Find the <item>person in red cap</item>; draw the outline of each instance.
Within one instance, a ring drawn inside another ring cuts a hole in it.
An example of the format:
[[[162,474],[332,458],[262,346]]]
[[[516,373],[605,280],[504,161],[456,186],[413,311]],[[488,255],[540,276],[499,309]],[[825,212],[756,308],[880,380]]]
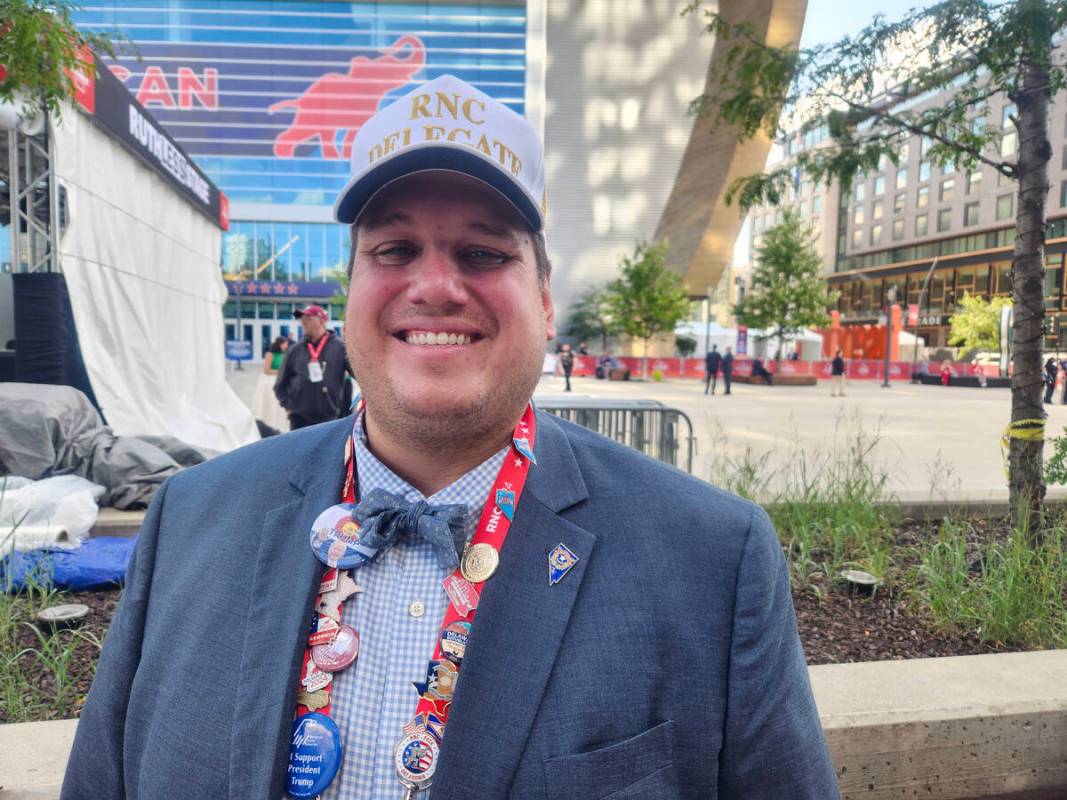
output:
[[[305,335],[298,345],[288,349],[274,386],[275,394],[289,417],[290,431],[338,418],[349,412],[345,399],[346,373],[350,371],[347,362],[344,345],[327,330],[328,314],[320,305],[309,305],[292,313],[300,321]]]

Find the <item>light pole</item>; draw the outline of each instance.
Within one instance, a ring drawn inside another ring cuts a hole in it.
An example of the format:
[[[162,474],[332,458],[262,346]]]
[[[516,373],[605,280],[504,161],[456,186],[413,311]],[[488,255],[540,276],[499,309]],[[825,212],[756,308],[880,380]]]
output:
[[[892,337],[892,308],[895,302],[896,288],[895,284],[889,287],[887,291],[886,314],[886,341],[884,361],[884,371],[883,388],[889,388],[890,353]]]

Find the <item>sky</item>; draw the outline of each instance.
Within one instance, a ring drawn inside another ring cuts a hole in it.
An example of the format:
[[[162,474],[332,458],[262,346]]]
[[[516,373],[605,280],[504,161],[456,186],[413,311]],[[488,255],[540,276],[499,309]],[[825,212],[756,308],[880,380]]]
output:
[[[934,4],[934,0],[809,0],[801,43],[802,47],[835,42],[844,36],[856,33],[868,24],[876,14],[882,13],[890,20],[900,19],[910,8],[927,7]]]

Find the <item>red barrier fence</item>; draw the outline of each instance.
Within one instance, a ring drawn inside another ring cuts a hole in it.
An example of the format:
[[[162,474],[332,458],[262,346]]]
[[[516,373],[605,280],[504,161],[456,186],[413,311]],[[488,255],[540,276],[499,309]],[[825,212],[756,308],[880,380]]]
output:
[[[704,358],[650,358],[648,362],[648,375],[657,369],[664,378],[704,379]],[[791,361],[785,360],[776,365],[773,361],[765,361],[764,365],[772,374],[795,375],[813,375],[819,379],[830,379],[832,362],[828,360],[812,361]],[[846,360],[846,377],[851,380],[884,380],[884,360]],[[910,380],[914,368],[921,368],[923,363],[914,364],[910,361],[892,361],[889,368],[889,380]],[[573,376],[594,376],[597,356],[575,356]],[[638,357],[616,357],[618,366],[630,369],[632,377],[642,377],[642,359]],[[950,362],[949,367],[954,377],[974,375],[976,370],[975,364],[962,362]],[[749,358],[737,358],[734,363],[734,374],[740,376],[751,376],[753,360]],[[996,377],[1000,374],[998,366],[983,366],[986,377]],[[936,363],[927,368],[931,374],[940,374],[941,363]]]

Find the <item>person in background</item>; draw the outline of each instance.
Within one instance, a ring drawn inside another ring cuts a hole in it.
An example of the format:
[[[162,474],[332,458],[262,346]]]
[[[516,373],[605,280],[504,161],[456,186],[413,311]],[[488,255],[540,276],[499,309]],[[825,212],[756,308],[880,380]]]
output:
[[[974,373],[977,378],[981,388],[986,388],[987,382],[984,368],[976,355],[973,360]]]
[[[274,393],[274,385],[289,345],[288,338],[278,335],[270,345],[264,359],[262,371],[257,382],[252,408],[254,416],[271,428],[280,432],[287,429],[288,423],[286,412],[279,403]]]
[[[705,374],[705,395],[709,394],[714,395],[715,391],[722,358],[721,354],[717,350],[717,345],[712,345],[712,350],[706,353]]]
[[[951,381],[952,373],[948,361],[943,361],[940,372],[941,385],[945,386],[949,386]]]
[[[1058,372],[1055,359],[1050,356],[1046,361],[1044,367],[1044,379],[1045,387],[1044,404],[1050,404],[1053,402],[1053,394],[1055,390],[1056,381]]]
[[[589,355],[587,343],[581,341],[578,345],[577,350],[578,354],[585,356]]]
[[[832,362],[831,370],[832,378],[832,387],[831,396],[844,396],[844,386],[845,364],[842,351],[839,347]]]
[[[574,354],[569,344],[563,344],[560,356],[560,361],[563,371],[565,379],[565,387],[564,391],[568,392],[572,391],[571,387],[570,380],[574,365]]]
[[[773,384],[773,378],[770,372],[766,368],[760,358],[756,358],[753,363],[752,376],[764,379],[767,385],[769,386]]]
[[[290,431],[345,416],[349,412],[345,402],[346,387],[345,374],[350,371],[346,357],[344,344],[327,330],[328,315],[325,309],[317,305],[309,305],[292,313],[300,322],[305,334],[300,343],[287,351],[274,386],[275,396],[288,415]]]
[[[732,352],[732,348],[728,346],[723,357],[721,365],[725,390],[724,394],[731,395],[731,390],[732,372],[734,360],[734,356]]]

